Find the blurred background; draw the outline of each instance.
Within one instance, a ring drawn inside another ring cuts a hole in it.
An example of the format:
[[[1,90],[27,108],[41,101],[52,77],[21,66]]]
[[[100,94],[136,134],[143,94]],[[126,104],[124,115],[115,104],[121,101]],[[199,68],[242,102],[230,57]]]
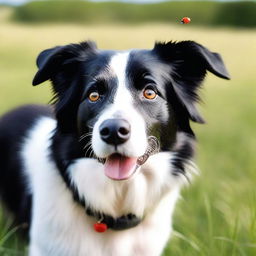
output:
[[[195,177],[191,185],[184,189],[176,209],[174,219],[174,234],[163,255],[188,256],[211,256],[256,255],[256,83],[256,2],[248,1],[185,1],[129,0],[112,2],[100,1],[46,1],[0,0],[0,115],[16,106],[26,103],[48,103],[51,98],[51,90],[48,82],[32,89],[31,82],[36,71],[35,59],[41,50],[59,45],[91,39],[96,41],[100,49],[152,48],[155,41],[184,40],[194,40],[213,51],[221,53],[232,78],[231,82],[208,75],[201,93],[204,102],[200,108],[207,121],[207,125],[193,125],[198,138],[197,162],[201,171],[199,176]],[[11,226],[11,221],[0,209],[0,256],[26,255],[27,244],[17,237],[17,231],[21,228]],[[190,17],[192,22],[183,25],[179,22],[185,16]]]

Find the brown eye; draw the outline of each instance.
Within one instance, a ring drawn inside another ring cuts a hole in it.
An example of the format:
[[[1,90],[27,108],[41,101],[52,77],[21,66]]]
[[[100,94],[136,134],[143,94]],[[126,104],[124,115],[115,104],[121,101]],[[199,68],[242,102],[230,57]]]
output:
[[[100,97],[99,93],[97,92],[91,92],[88,97],[91,102],[96,102]]]
[[[143,96],[147,99],[151,100],[155,98],[157,95],[157,93],[152,89],[145,89],[143,92]]]

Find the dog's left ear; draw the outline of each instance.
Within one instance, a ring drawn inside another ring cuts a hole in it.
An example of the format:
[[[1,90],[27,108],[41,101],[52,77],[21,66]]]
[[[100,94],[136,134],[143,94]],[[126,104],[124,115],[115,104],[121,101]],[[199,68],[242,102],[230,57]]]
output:
[[[160,58],[163,61],[170,65],[171,71],[171,76],[173,89],[177,95],[182,105],[185,106],[191,120],[202,124],[204,121],[197,110],[195,104],[199,99],[197,92],[198,88],[206,75],[206,71],[209,71],[219,77],[226,79],[231,79],[220,55],[216,53],[211,52],[203,46],[192,41],[184,41],[180,42],[156,43],[153,52],[157,54]]]

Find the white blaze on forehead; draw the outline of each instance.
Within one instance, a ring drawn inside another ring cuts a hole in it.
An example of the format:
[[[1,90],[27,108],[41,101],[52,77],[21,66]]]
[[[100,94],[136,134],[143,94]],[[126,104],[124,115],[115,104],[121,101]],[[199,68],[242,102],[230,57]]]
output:
[[[115,103],[118,102],[123,102],[123,103],[127,102],[127,100],[131,101],[131,96],[130,92],[127,88],[126,86],[127,80],[126,70],[128,61],[129,59],[130,52],[122,52],[124,53],[119,53],[113,56],[111,60],[109,65],[110,67],[117,79],[118,84],[117,85],[117,90],[114,101]]]

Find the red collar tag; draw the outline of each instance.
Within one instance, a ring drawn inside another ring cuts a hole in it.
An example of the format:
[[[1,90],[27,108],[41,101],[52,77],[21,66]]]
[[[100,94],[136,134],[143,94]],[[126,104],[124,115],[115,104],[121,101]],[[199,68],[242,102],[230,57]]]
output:
[[[104,223],[102,223],[98,222],[94,224],[94,230],[99,233],[104,233],[108,228],[106,224]]]

